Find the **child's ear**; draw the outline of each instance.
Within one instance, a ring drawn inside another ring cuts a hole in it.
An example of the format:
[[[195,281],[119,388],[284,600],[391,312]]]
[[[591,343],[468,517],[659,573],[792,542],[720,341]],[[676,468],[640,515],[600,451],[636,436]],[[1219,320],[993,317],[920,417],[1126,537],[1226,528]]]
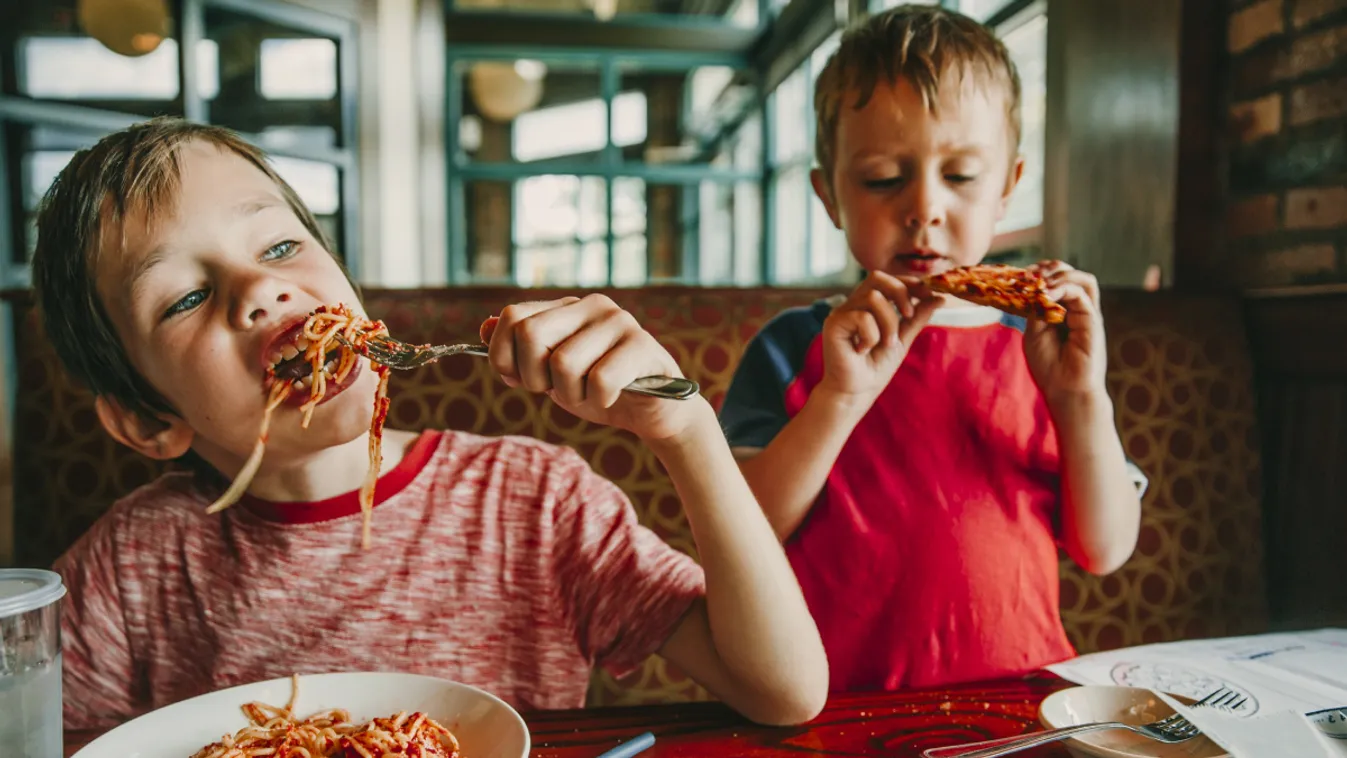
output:
[[[189,450],[195,434],[183,419],[164,414],[150,420],[140,413],[129,410],[114,398],[102,394],[95,399],[95,409],[101,423],[110,435],[120,443],[148,457],[158,460],[170,460],[181,456]]]
[[[815,194],[824,205],[831,220],[835,227],[840,230],[842,227],[840,221],[832,188],[828,178],[820,168],[813,168],[810,177]]]
[[[1007,210],[1015,189],[1022,177],[1025,163],[1023,155],[1017,155],[1015,160],[1011,167],[1007,177],[1006,185],[998,207],[998,212],[997,217],[998,221],[1003,218]]]

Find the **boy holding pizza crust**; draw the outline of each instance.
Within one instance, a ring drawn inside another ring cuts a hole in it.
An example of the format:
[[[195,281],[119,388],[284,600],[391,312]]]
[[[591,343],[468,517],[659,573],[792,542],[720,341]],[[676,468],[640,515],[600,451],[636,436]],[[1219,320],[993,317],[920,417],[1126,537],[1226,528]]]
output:
[[[815,190],[867,277],[850,295],[787,311],[775,317],[749,345],[723,405],[720,417],[746,477],[787,551],[828,650],[832,691],[910,688],[1019,675],[1075,655],[1058,613],[1058,547],[1089,572],[1107,574],[1124,564],[1135,546],[1145,477],[1125,458],[1105,385],[1106,349],[1096,279],[1057,260],[1022,269],[981,265],[1024,165],[1018,154],[1021,86],[1004,45],[984,25],[937,6],[895,7],[848,31],[817,81]]]

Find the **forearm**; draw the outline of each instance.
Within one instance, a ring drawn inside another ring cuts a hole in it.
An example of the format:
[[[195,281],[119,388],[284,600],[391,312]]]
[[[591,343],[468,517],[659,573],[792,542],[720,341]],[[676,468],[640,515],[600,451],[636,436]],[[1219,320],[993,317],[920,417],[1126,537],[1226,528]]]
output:
[[[799,413],[785,425],[768,446],[752,458],[741,461],[740,468],[778,539],[783,542],[794,533],[810,510],[851,433],[870,406],[816,391],[811,396]]]
[[[1125,454],[1114,425],[1112,404],[1105,393],[1099,392],[1089,397],[1059,403],[1053,414],[1058,433],[1062,462],[1062,534],[1067,552],[1083,569],[1101,575],[1117,570],[1130,556],[1137,541],[1140,518],[1140,503],[1136,488],[1127,470]]]
[[[827,661],[820,638],[791,567],[751,491],[737,467],[710,406],[686,440],[652,444],[678,492],[688,518],[706,578],[705,614],[713,655],[724,678],[706,684],[729,704],[757,721],[795,723],[816,713],[826,696],[828,680]]]

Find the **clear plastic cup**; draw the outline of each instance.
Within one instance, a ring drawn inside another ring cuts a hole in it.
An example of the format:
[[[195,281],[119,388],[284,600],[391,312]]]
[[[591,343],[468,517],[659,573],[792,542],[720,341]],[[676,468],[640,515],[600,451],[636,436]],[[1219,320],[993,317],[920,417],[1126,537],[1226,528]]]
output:
[[[60,640],[60,600],[66,592],[60,576],[54,572],[34,569],[0,569],[0,756],[23,756],[27,758],[62,758],[64,750],[61,683],[62,667]]]

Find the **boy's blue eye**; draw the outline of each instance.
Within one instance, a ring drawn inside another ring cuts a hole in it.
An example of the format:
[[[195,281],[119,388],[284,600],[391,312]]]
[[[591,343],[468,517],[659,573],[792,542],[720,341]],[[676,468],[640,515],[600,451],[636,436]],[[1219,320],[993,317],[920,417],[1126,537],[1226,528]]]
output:
[[[206,290],[194,290],[170,306],[165,313],[163,317],[168,318],[189,311],[198,306],[204,301],[208,294]]]
[[[262,260],[267,261],[282,260],[290,257],[294,254],[298,247],[298,242],[289,240],[278,243],[267,249],[262,256]]]

